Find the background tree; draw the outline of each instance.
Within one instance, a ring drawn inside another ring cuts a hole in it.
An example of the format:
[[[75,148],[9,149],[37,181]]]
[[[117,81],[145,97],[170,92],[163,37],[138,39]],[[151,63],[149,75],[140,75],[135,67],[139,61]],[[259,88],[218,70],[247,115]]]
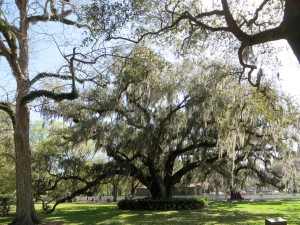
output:
[[[300,179],[299,175],[297,172],[299,169],[300,164],[299,161],[299,149],[295,150],[294,148],[294,151],[283,153],[281,156],[281,160],[280,160],[275,163],[274,164],[272,169],[282,176],[282,181],[285,185],[285,190],[289,192],[298,193],[299,193],[299,189]]]
[[[36,1],[23,0],[13,1],[0,1],[0,51],[1,63],[7,70],[6,76],[11,76],[15,81],[14,85],[10,83],[15,89],[14,95],[1,95],[0,108],[8,113],[12,121],[14,129],[14,143],[16,158],[16,194],[17,202],[16,217],[12,224],[24,224],[29,225],[37,223],[40,221],[35,214],[32,196],[32,188],[30,155],[29,136],[30,103],[34,100],[41,97],[49,98],[55,101],[70,100],[75,99],[78,95],[76,88],[76,81],[82,81],[75,76],[75,72],[79,65],[78,56],[75,47],[71,53],[60,58],[65,61],[65,65],[56,71],[40,71],[34,74],[30,62],[30,45],[33,35],[29,32],[35,32],[36,25],[41,26],[49,21],[66,26],[83,27],[83,26],[69,18],[74,18],[74,10],[77,8],[69,2],[65,1],[56,1],[52,0]],[[39,90],[38,86],[39,82],[49,77],[59,79],[66,82],[65,87],[52,90],[43,89]]]
[[[68,136],[70,137],[69,126],[58,123],[50,123],[52,124],[38,122],[33,125],[31,130],[32,152],[33,189],[33,193],[36,201],[42,201],[43,205],[43,210],[47,213],[53,212],[58,204],[73,200],[76,196],[90,193],[94,190],[103,182],[105,178],[111,176],[112,172],[108,171],[113,169],[110,164],[105,162],[96,154],[94,145],[91,141],[83,143],[75,143],[69,141]],[[43,136],[43,138],[36,138]]]
[[[233,161],[227,159],[222,161],[215,165],[214,169],[227,178],[231,179],[231,185],[235,188],[242,188],[245,181],[245,176],[250,174],[263,184],[270,184],[279,189],[283,189],[282,174],[277,172],[272,167],[274,163],[282,160],[282,155],[293,151],[293,145],[298,142],[298,131],[297,127],[298,111],[298,106],[291,98],[276,90],[271,88],[272,81],[265,81],[266,93],[259,93],[246,87],[246,91],[242,90],[244,84],[236,87],[241,90],[235,92],[234,96],[227,96],[235,99],[232,104],[228,104],[228,110],[221,118],[221,126],[225,128],[221,134],[222,140],[225,136],[224,142],[219,142],[229,144],[236,141],[236,145],[234,153],[232,157]],[[251,114],[255,115],[253,118]]]
[[[0,113],[0,178],[1,182],[0,193],[0,198],[7,198],[12,202],[14,201],[15,183],[15,166],[14,168],[15,160],[13,142],[13,129],[10,122],[10,118],[7,117],[4,113]]]

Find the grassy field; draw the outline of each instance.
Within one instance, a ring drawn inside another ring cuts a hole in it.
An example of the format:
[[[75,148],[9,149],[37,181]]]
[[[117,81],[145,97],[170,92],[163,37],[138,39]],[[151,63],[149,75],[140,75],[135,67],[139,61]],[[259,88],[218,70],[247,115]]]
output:
[[[264,225],[265,218],[273,217],[281,217],[287,220],[289,225],[300,225],[300,201],[267,201],[261,202],[257,201],[253,202],[209,202],[209,206],[205,209],[201,210],[181,211],[168,211],[164,212],[142,211],[132,211],[118,210],[116,204],[112,203],[108,204],[61,204],[53,214],[47,215],[42,214],[39,206],[36,207],[41,217],[46,221],[52,222],[55,221],[60,222],[63,224],[83,225],[106,224],[128,224],[137,225],[142,224],[163,225],[168,224],[177,225],[188,224],[186,225],[204,224],[210,225],[214,224],[227,225],[239,224],[240,225]],[[11,217],[0,217],[0,224],[6,224],[13,219]]]

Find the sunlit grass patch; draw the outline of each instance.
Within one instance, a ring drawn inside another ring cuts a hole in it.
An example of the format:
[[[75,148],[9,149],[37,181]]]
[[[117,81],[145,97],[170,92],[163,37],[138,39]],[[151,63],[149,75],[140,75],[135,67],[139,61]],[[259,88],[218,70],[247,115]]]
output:
[[[197,224],[212,225],[263,225],[265,218],[274,217],[281,217],[287,220],[289,225],[300,225],[300,201],[266,201],[262,202],[256,201],[242,201],[240,202],[209,202],[208,208],[197,210],[169,211],[140,211],[118,210],[116,203],[88,204],[83,204],[69,203],[59,205],[54,213],[50,214],[43,214],[40,206],[36,207],[39,214],[45,221],[54,222],[62,222],[63,224],[80,225],[108,224],[143,225],[147,224],[162,225],[168,224],[173,225],[193,225]],[[0,224],[6,224],[12,220],[12,216],[8,217],[0,217]]]

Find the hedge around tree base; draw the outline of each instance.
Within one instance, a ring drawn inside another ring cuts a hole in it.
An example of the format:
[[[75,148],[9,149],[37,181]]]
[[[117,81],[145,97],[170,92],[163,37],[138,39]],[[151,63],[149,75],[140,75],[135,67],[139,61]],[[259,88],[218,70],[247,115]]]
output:
[[[174,210],[189,210],[200,209],[204,208],[207,204],[207,201],[203,199],[191,198],[180,198],[162,199],[158,199],[158,200],[150,198],[144,198],[142,199],[124,199],[118,202],[118,207],[119,209],[128,210],[155,210],[159,211]]]

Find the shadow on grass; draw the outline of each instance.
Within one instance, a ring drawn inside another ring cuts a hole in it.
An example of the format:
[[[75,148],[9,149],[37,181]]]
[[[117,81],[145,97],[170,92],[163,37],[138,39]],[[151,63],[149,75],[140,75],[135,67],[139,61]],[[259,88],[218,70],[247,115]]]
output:
[[[1,225],[4,224],[9,224],[7,223],[12,222],[13,218],[12,216],[0,216],[0,223]]]
[[[115,204],[61,204],[54,213],[49,215],[41,214],[39,215],[46,221],[58,221],[64,224],[90,225],[99,224],[128,224],[126,225],[152,224],[156,225],[169,224],[175,225],[180,224],[187,225],[191,224],[218,225],[230,225],[234,224],[245,225],[263,225],[265,218],[272,217],[281,217],[287,220],[289,225],[300,225],[300,220],[299,216],[300,208],[300,201],[274,201],[258,202],[242,201],[240,202],[210,202],[208,207],[202,210],[180,211],[133,211],[119,210]],[[5,221],[0,218],[0,224],[4,224],[10,222],[11,220]],[[41,209],[37,209],[40,213]]]

